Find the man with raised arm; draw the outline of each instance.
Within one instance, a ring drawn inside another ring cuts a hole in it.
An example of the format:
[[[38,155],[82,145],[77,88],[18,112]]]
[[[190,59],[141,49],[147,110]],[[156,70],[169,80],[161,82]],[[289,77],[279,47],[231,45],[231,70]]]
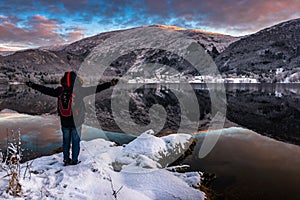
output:
[[[39,91],[44,94],[57,98],[57,108],[61,123],[61,127],[63,135],[63,158],[64,166],[71,165],[75,165],[79,163],[78,157],[80,150],[80,141],[82,124],[83,124],[85,116],[85,107],[83,99],[85,97],[102,91],[108,88],[117,84],[118,79],[113,79],[109,82],[106,82],[97,86],[85,87],[82,86],[83,83],[81,78],[73,71],[67,71],[61,79],[61,86],[54,88],[47,87],[42,85],[36,84],[30,81],[26,82],[26,85],[34,89]],[[70,158],[70,148],[72,142],[72,158]]]

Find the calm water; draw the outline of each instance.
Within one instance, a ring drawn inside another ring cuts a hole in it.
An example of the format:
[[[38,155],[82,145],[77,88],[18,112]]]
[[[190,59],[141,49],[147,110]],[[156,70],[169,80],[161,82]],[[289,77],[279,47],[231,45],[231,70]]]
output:
[[[217,179],[212,184],[213,189],[218,192],[221,199],[297,199],[300,194],[299,190],[300,180],[300,125],[300,88],[298,84],[231,84],[226,86],[227,108],[227,118],[232,122],[229,126],[236,124],[258,132],[258,134],[240,129],[235,129],[223,132],[212,152],[206,158],[198,159],[197,150],[200,146],[204,135],[197,135],[199,141],[192,156],[188,157],[184,162],[191,165],[191,170],[200,170],[217,174]],[[6,146],[7,132],[21,128],[23,144],[27,151],[29,159],[34,154],[42,155],[51,154],[53,150],[61,146],[61,135],[57,115],[44,115],[47,113],[56,114],[56,99],[42,95],[23,86],[0,86],[0,110],[9,109],[23,113],[34,114],[35,116],[12,113],[0,113],[0,149]],[[167,87],[160,87],[156,85],[151,85],[134,91],[140,99],[134,99],[133,104],[138,101],[142,102],[140,107],[132,106],[130,113],[140,124],[147,123],[147,108],[155,103],[162,104],[167,110],[168,118],[163,130],[177,131],[180,120],[180,109],[172,95],[172,91]],[[98,96],[97,112],[98,122],[105,130],[118,132],[118,127],[109,116],[110,111],[110,91]],[[202,84],[193,85],[201,110],[199,130],[207,128],[206,120],[208,119],[211,104],[206,86]],[[112,135],[108,138],[107,134],[100,133],[99,130],[88,127],[83,132],[85,139],[91,139],[103,136],[110,139],[116,138],[120,135]],[[180,85],[174,85],[170,88],[182,91],[183,95],[189,96]],[[127,137],[119,140],[122,144]],[[163,92],[164,98],[160,97]],[[124,91],[129,88],[125,87]]]
[[[24,114],[13,112],[9,110],[2,110],[0,113],[0,148],[2,152],[8,147],[8,142],[12,142],[14,138],[18,140],[18,132],[20,132],[21,138],[21,147],[23,150],[22,162],[44,155],[50,155],[55,152],[59,152],[62,145],[62,134],[60,129],[59,118],[54,115],[46,115],[36,116]],[[133,140],[136,136],[115,133],[113,132],[104,131],[88,126],[84,125],[82,129],[81,139],[86,141],[98,138],[101,138],[121,144],[127,143]]]
[[[223,131],[216,131],[215,134],[220,134],[220,138],[214,148],[205,158],[201,159],[197,156],[204,135],[197,135],[199,141],[196,146],[192,155],[186,158],[182,163],[191,165],[191,170],[201,170],[216,174],[217,178],[211,182],[212,188],[219,194],[218,199],[270,199],[299,199],[300,193],[299,187],[300,183],[300,147],[298,146],[274,140],[245,129],[233,128],[235,129],[226,129]]]
[[[255,131],[261,134],[270,136],[276,139],[300,145],[300,141],[299,137],[300,131],[300,84],[226,84],[227,108],[226,116],[230,121]],[[132,93],[136,96],[134,100],[130,102],[130,114],[135,123],[142,125],[149,123],[149,107],[155,104],[163,105],[167,112],[167,121],[162,131],[163,132],[170,130],[176,132],[181,121],[181,113],[179,102],[172,90],[176,89],[185,97],[191,96],[191,92],[187,92],[180,84],[173,84],[171,89],[164,87],[159,87],[153,84],[146,87],[141,87],[137,89],[131,85],[123,85],[123,91]],[[38,115],[49,113],[56,114],[56,99],[43,95],[24,86],[6,86],[0,85],[0,110],[7,108],[22,113]],[[108,131],[118,132],[122,132],[114,121],[111,111],[111,103],[110,99],[112,90],[107,90],[96,96],[96,114],[98,119],[92,119],[87,115],[88,123],[93,126],[100,124],[101,128]],[[203,130],[207,129],[206,118],[211,109],[211,103],[209,93],[206,89],[205,84],[195,84],[193,93],[197,96],[200,109],[200,122],[199,129]],[[120,91],[114,98],[120,98],[118,102],[123,103],[123,97]],[[91,109],[89,104],[86,109]],[[216,91],[219,86],[216,84]],[[187,128],[190,125],[186,124]]]

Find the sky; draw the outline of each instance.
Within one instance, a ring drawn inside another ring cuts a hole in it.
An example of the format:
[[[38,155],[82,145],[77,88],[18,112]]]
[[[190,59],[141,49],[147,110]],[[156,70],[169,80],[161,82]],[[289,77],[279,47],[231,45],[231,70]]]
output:
[[[162,24],[182,27],[187,29],[192,28],[232,35],[239,36],[250,34],[262,29],[290,19],[300,18],[300,0],[133,0],[129,1],[115,0],[82,0],[78,1],[74,0],[42,0],[38,1],[34,0],[2,0],[0,3],[0,51],[16,50],[46,46],[67,44],[83,38],[107,31],[157,24]]]

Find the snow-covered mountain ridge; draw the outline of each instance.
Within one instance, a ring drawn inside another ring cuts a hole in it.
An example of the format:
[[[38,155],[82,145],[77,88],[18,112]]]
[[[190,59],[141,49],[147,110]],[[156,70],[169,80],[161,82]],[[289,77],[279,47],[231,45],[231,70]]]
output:
[[[222,76],[230,78],[252,78],[260,82],[300,82],[300,33],[300,19],[294,19],[262,30],[256,33],[242,37],[236,37],[194,29],[186,29],[174,26],[156,25],[139,27],[130,29],[138,29],[157,28],[171,32],[182,33],[184,36],[192,38],[205,49],[207,53],[211,55],[217,65]],[[28,78],[46,83],[57,82],[64,71],[74,69],[76,70],[95,47],[101,44],[107,39],[127,30],[118,30],[116,31],[106,32],[90,37],[78,41],[68,45],[63,45],[18,51],[12,54],[5,56],[0,56],[0,82],[13,81],[22,81]],[[176,70],[181,72],[176,75],[188,75],[192,76],[199,75],[195,70],[185,62],[180,61],[180,58],[163,51],[138,50],[130,54],[125,55],[117,59],[111,66],[112,68],[106,72],[106,76],[122,76],[129,68],[134,67],[134,71],[139,73],[143,71],[142,65],[147,61],[171,66]],[[163,68],[152,71],[154,76],[160,76],[167,71]]]
[[[15,81],[22,81],[27,78],[36,79],[45,82],[50,83],[58,79],[56,75],[59,74],[58,76],[66,70],[77,69],[91,51],[95,47],[102,43],[107,39],[119,33],[126,31],[127,30],[119,30],[117,31],[106,32],[80,40],[68,45],[56,45],[49,47],[43,47],[36,49],[21,50],[6,56],[0,56],[0,68],[1,70],[0,77],[6,77],[10,80]],[[172,31],[178,31],[187,37],[190,37],[194,39],[208,51],[214,57],[226,48],[231,43],[239,39],[228,35],[215,34],[197,30],[187,30],[176,27],[177,28],[161,25],[152,25],[154,26],[138,27],[143,29],[156,27],[162,29]],[[142,57],[144,53],[148,57],[154,56],[165,57],[161,52],[137,52],[136,53],[137,58],[130,55],[122,57],[120,64],[125,62],[130,65],[138,62],[138,58]],[[121,66],[116,70],[121,71],[129,66]],[[117,75],[113,73],[107,75]]]
[[[254,77],[263,82],[300,82],[300,18],[284,22],[262,30],[254,34],[246,36],[239,40],[233,43],[215,59],[215,61],[223,75],[234,76],[247,76]]]

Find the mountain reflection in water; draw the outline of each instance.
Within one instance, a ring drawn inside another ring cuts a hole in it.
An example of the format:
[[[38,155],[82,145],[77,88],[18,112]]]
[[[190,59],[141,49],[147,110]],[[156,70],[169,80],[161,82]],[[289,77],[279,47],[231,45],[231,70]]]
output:
[[[257,132],[239,128],[233,128],[220,130],[221,135],[215,147],[205,158],[199,160],[197,152],[205,133],[195,135],[199,140],[192,156],[187,157],[183,164],[191,164],[191,170],[197,170],[215,173],[217,178],[212,184],[213,189],[220,193],[223,199],[297,199],[300,194],[299,186],[300,182],[300,147],[289,143],[300,145],[300,89],[299,84],[226,84],[227,110],[226,117],[232,122]],[[37,116],[46,113],[56,113],[56,100],[22,86],[7,87],[0,89],[0,110],[7,108],[23,113],[39,114],[35,116],[15,113],[0,113],[0,147],[3,151],[6,146],[7,130],[20,128],[23,142],[23,148],[27,148],[27,158],[38,157],[34,154],[44,155],[51,154],[53,150],[61,146],[61,136],[58,116],[48,115]],[[147,113],[143,113],[147,107],[147,99],[155,100],[157,90],[168,90],[168,87],[149,86],[135,91],[139,99],[133,99],[133,109],[137,100],[143,103],[139,110],[133,110],[132,113],[136,118],[147,119]],[[107,93],[98,96],[98,119],[95,123],[102,122],[101,127],[111,128],[115,125],[107,122],[113,122],[109,107],[110,101],[109,91],[104,91]],[[83,132],[83,138],[89,139],[103,137],[125,143],[136,137],[103,131],[85,126]],[[193,86],[204,115],[203,120],[210,109],[209,93],[205,84],[194,84]],[[173,105],[169,107],[171,129],[178,126],[176,117],[177,105]],[[189,96],[178,83],[177,89],[183,92],[184,96]],[[288,142],[286,143],[274,140],[269,137]],[[158,99],[164,104],[165,99]],[[173,100],[171,96],[167,96],[169,100]],[[128,86],[124,85],[125,91]],[[258,134],[268,135],[267,137]]]

